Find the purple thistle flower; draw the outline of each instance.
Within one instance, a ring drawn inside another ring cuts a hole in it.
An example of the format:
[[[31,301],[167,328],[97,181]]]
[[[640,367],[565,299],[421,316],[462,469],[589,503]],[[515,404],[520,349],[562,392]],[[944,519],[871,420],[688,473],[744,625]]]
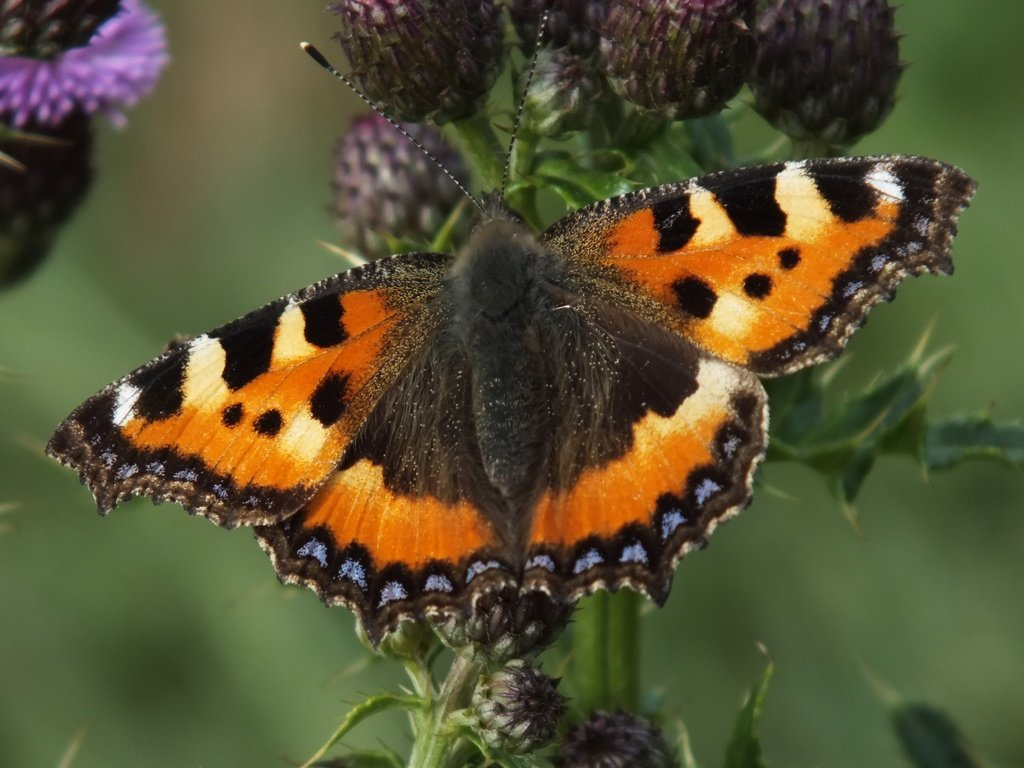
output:
[[[73,112],[88,114],[102,112],[117,127],[123,126],[126,121],[121,109],[133,104],[151,91],[168,61],[166,34],[158,16],[139,0],[123,0],[121,11],[102,24],[86,45],[66,49],[51,59],[20,57],[0,57],[0,117],[19,128],[32,123],[36,125],[57,125]]]

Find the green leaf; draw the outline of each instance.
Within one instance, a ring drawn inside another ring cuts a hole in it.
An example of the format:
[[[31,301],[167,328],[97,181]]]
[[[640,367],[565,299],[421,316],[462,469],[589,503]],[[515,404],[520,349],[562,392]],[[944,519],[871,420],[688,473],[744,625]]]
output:
[[[893,708],[891,715],[893,727],[907,757],[916,768],[981,768],[985,764],[974,755],[961,732],[947,715],[931,706],[923,703],[902,703]]]
[[[998,461],[1017,468],[1024,468],[1024,423],[1019,422],[995,423],[986,415],[950,417],[929,426],[924,447],[925,464],[930,469],[948,469],[968,459],[984,459]]]
[[[730,129],[728,124],[720,113],[709,117],[688,120],[684,123],[694,147],[693,155],[699,164],[708,171],[713,171],[736,167],[737,162]]]
[[[919,348],[901,368],[828,410],[824,408],[831,379],[830,372],[801,374],[771,383],[772,429],[768,458],[800,461],[812,467],[824,476],[829,487],[845,505],[853,502],[877,458],[884,453],[903,453],[912,455],[925,465],[925,442],[928,431],[926,412],[927,399],[939,375],[945,355],[936,355],[923,360]]]
[[[694,157],[690,149],[691,145],[684,127],[677,123],[654,139],[641,151],[628,151],[627,155],[633,158],[635,180],[649,186],[687,180],[692,177],[703,175],[704,169]]]
[[[391,694],[382,694],[372,697],[354,707],[346,716],[342,723],[325,744],[310,758],[303,764],[302,768],[311,768],[317,764],[331,748],[336,744],[350,731],[362,721],[375,714],[396,709],[400,709],[409,711],[422,709],[426,706],[421,698],[413,696],[402,696]]]
[[[790,447],[795,451],[808,432],[822,421],[824,410],[824,386],[818,372],[809,368],[791,375],[763,382],[770,398],[771,428],[770,458],[773,452],[786,451],[774,457],[799,459],[799,455],[789,455]]]
[[[765,768],[758,735],[758,726],[774,669],[773,663],[769,660],[764,671],[752,690],[750,691],[735,723],[733,734],[727,747],[724,768]]]
[[[554,192],[573,208],[578,208],[596,201],[627,193],[633,190],[633,184],[620,173],[595,170],[584,168],[563,153],[545,156],[535,167],[531,177],[543,181],[543,185]]]

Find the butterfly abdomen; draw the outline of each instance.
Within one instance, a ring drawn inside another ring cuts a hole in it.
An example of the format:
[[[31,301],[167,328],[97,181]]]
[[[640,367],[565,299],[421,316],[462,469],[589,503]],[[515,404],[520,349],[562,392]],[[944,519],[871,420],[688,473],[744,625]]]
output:
[[[538,475],[551,431],[546,404],[544,351],[538,326],[554,301],[545,287],[554,276],[552,261],[536,238],[516,222],[497,220],[484,223],[456,260],[450,285],[455,309],[453,334],[463,344],[469,365],[471,404],[480,459],[491,484],[516,508],[528,506],[539,490]]]

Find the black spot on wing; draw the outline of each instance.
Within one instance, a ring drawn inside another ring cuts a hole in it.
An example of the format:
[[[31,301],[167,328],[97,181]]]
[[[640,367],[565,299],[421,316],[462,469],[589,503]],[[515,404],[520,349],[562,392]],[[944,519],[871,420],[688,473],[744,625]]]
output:
[[[177,353],[157,360],[142,368],[131,377],[131,384],[140,390],[140,394],[134,406],[134,413],[141,418],[151,421],[157,421],[171,417],[180,411],[183,401],[183,387],[188,355],[183,353]]]
[[[672,288],[676,295],[678,305],[683,311],[692,316],[701,319],[709,317],[717,300],[717,295],[710,285],[698,278],[690,276],[674,282]]]
[[[310,405],[312,415],[325,427],[329,427],[336,423],[346,409],[346,393],[348,382],[348,377],[335,374],[330,374],[319,383],[311,398]]]
[[[715,194],[718,201],[724,208],[738,233],[745,236],[782,236],[786,227],[786,215],[775,199],[776,178],[781,166],[767,166],[757,169],[759,177],[749,178],[734,174],[724,174],[701,179],[700,184]]]
[[[269,371],[273,350],[277,322],[284,305],[282,301],[278,301],[254,313],[210,333],[210,337],[219,339],[221,345],[225,352],[225,364],[221,377],[230,390],[237,390]]]
[[[791,247],[782,249],[778,253],[779,263],[782,269],[788,270],[792,270],[800,263],[801,259],[800,251],[796,248]]]
[[[275,409],[271,409],[262,413],[253,423],[254,430],[259,434],[268,437],[276,436],[280,431],[283,425],[283,419],[281,413]]]
[[[236,402],[224,408],[221,414],[221,419],[224,426],[231,427],[237,426],[241,421],[243,414],[243,407],[241,403]]]
[[[692,216],[689,206],[689,195],[684,195],[655,203],[652,207],[654,219],[654,225],[659,235],[658,251],[662,253],[677,251],[686,246],[696,231],[700,222]]]
[[[866,218],[873,214],[876,206],[877,196],[875,190],[865,182],[866,175],[872,166],[873,162],[864,162],[858,163],[845,161],[841,167],[827,161],[817,163],[807,164],[806,170],[819,192],[826,201],[832,213],[846,222],[855,222]]]
[[[743,284],[744,291],[749,297],[757,299],[765,299],[771,292],[773,287],[772,278],[768,275],[761,273],[752,273],[745,278]]]
[[[335,293],[330,293],[304,302],[300,307],[304,320],[304,333],[306,341],[318,347],[329,347],[342,343],[348,337],[342,321],[342,308],[339,295]]]

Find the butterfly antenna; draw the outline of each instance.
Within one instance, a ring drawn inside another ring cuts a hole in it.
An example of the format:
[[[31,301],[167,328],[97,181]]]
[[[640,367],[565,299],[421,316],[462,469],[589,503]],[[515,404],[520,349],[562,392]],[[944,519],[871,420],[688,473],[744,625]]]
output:
[[[308,42],[303,42],[299,45],[312,59],[324,69],[347,86],[372,110],[383,118],[427,157],[446,176],[453,182],[456,186],[475,206],[481,213],[485,213],[485,208],[438,158],[398,122],[362,92],[352,79],[335,68],[321,53],[318,49]]]
[[[545,9],[541,18],[525,85],[522,96],[517,107],[514,118],[512,132],[507,152],[500,191],[500,197],[504,200],[504,193],[509,181],[514,150],[527,96],[536,70],[550,11]]]

